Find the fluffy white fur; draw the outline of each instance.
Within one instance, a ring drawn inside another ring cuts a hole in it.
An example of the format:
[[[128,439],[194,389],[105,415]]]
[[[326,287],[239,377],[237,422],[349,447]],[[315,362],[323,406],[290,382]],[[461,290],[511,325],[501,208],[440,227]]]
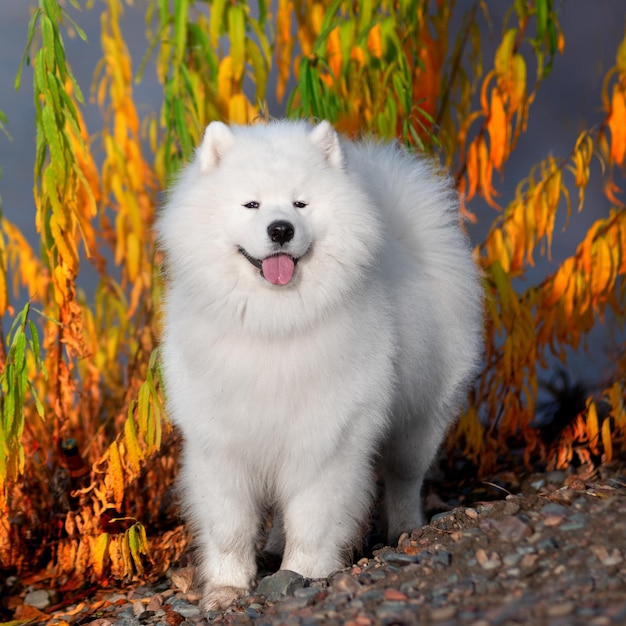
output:
[[[222,608],[249,590],[255,579],[255,546],[263,512],[274,507],[285,537],[282,567],[309,577],[324,577],[344,565],[344,555],[357,537],[372,500],[374,462],[378,460],[384,476],[389,540],[423,523],[420,491],[425,473],[466,392],[478,361],[481,342],[481,287],[468,245],[459,228],[457,204],[446,179],[393,144],[353,143],[339,138],[327,121],[314,126],[302,122],[280,121],[264,125],[231,128],[212,122],[194,158],[174,183],[158,223],[158,237],[166,254],[169,283],[162,350],[169,415],[185,436],[180,482],[184,509],[200,549],[205,608]],[[298,259],[292,278],[286,285],[271,284],[253,264],[280,252]],[[267,226],[279,221],[293,226],[293,238],[280,244],[271,240]],[[284,543],[274,535],[272,546]]]

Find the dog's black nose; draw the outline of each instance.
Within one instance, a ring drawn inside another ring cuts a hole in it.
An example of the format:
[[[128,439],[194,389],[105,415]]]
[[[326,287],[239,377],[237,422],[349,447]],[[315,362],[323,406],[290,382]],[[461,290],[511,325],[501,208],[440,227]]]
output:
[[[295,228],[290,222],[284,221],[275,221],[268,226],[267,231],[269,236],[272,241],[281,245],[282,245],[294,238]]]

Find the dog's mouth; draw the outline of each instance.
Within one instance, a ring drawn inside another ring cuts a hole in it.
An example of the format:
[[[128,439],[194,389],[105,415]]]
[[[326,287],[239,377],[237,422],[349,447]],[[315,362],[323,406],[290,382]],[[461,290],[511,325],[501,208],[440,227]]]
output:
[[[239,252],[255,267],[260,270],[261,275],[270,283],[276,285],[286,285],[292,280],[294,272],[298,259],[283,253],[279,253],[271,255],[261,260],[256,258],[251,255],[243,248],[239,246]]]

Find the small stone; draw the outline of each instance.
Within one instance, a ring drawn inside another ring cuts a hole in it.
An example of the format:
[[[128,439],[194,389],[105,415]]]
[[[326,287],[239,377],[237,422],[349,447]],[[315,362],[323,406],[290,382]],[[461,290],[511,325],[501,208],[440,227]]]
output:
[[[434,525],[441,522],[450,522],[454,520],[454,518],[450,511],[445,511],[436,514],[432,516],[429,524]]]
[[[487,518],[481,522],[481,529],[486,531],[495,530],[499,535],[502,540],[509,541],[518,541],[523,538],[529,537],[533,532],[532,528],[518,517],[507,517],[502,519]]]
[[[551,551],[558,548],[558,543],[553,537],[550,537],[539,540],[536,544],[537,550],[543,552]]]
[[[520,508],[519,504],[513,500],[507,500],[503,508],[503,513],[506,515],[515,515],[519,512]]]
[[[126,602],[127,600],[127,596],[119,593],[114,593],[112,594],[106,598],[107,602],[113,605],[122,602]]]
[[[410,542],[410,538],[409,533],[405,532],[400,535],[396,544],[400,547],[404,545],[405,543]]]
[[[407,601],[408,597],[400,591],[392,588],[384,590],[384,596],[385,600],[394,601]]]
[[[333,577],[332,583],[333,588],[340,592],[346,592],[353,594],[359,591],[362,587],[358,580],[352,576],[348,574],[344,573],[340,573]]]
[[[452,561],[452,553],[444,550],[440,550],[433,556],[432,560],[433,564],[437,564],[445,566],[449,566]]]
[[[557,470],[551,471],[547,473],[546,477],[549,482],[553,484],[563,484],[566,478],[565,472]]]
[[[476,520],[479,516],[479,515],[477,510],[473,508],[466,508],[465,510],[465,514],[468,518]]]
[[[146,609],[142,602],[138,600],[136,600],[132,602],[133,613],[135,617],[139,617],[142,613],[144,613]]]
[[[443,621],[452,619],[456,613],[456,608],[453,606],[447,606],[443,607],[439,607],[431,609],[430,616],[433,621]]]
[[[115,626],[141,626],[141,623],[137,618],[133,617],[124,617],[120,619],[119,619],[115,622]]]
[[[308,600],[314,598],[319,592],[320,594],[320,589],[313,587],[303,587],[295,590],[293,595],[297,598],[300,598]]]
[[[501,564],[501,560],[498,554],[494,552],[488,555],[484,549],[480,548],[475,551],[476,559],[483,569],[488,570],[492,570],[498,568]]]
[[[274,574],[266,577],[262,579],[257,588],[257,593],[264,596],[270,600],[277,600],[287,595],[293,595],[294,591],[304,587],[305,581],[301,575],[289,570],[280,570]]]
[[[547,615],[551,617],[564,617],[571,614],[575,607],[574,603],[570,602],[562,602],[562,603],[550,605],[547,606],[546,611]]]
[[[550,502],[541,508],[541,514],[545,516],[558,516],[563,517],[567,516],[569,512],[568,508],[560,504],[554,502]]]
[[[181,599],[176,599],[169,605],[171,610],[181,615],[186,618],[201,614],[201,610],[198,606]]]
[[[382,560],[386,562],[395,564],[400,565],[406,565],[414,563],[417,563],[421,560],[420,553],[412,555],[402,553],[388,552],[381,555]]]
[[[503,557],[503,563],[508,567],[512,567],[516,566],[519,562],[521,558],[521,555],[517,553],[509,553]]]
[[[576,520],[571,520],[560,525],[560,530],[565,532],[581,530],[585,527],[584,521]]]
[[[157,611],[162,608],[163,600],[161,595],[157,594],[151,598],[146,607],[147,610],[152,611]]]
[[[34,590],[27,593],[24,599],[24,603],[35,608],[42,610],[48,607],[51,603],[50,598],[50,593],[46,590]]]

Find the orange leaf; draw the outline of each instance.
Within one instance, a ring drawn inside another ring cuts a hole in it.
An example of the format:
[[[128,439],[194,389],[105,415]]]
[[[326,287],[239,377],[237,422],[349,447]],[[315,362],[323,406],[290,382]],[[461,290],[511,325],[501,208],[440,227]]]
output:
[[[574,262],[574,257],[570,257],[565,260],[557,271],[551,282],[551,288],[550,293],[546,298],[544,302],[544,307],[548,308],[554,305],[562,297],[566,290],[571,279]]]
[[[508,136],[508,126],[503,101],[498,89],[493,88],[491,95],[491,104],[489,116],[487,123],[487,128],[490,138],[490,154],[491,162],[496,169],[500,171],[506,156]]]
[[[626,95],[619,85],[615,85],[613,91],[610,113],[608,117],[608,125],[611,132],[611,150],[610,155],[613,161],[619,165],[623,165],[626,154]]]
[[[339,27],[335,27],[330,33],[328,37],[327,49],[328,55],[328,63],[332,73],[336,79],[341,76],[342,58],[341,48],[340,31]]]
[[[370,30],[368,34],[367,47],[370,53],[376,58],[381,58],[382,54],[382,48],[381,25],[380,23],[376,23]]]
[[[479,170],[478,153],[476,141],[473,141],[470,145],[467,151],[466,165],[468,180],[468,188],[466,197],[466,201],[470,201],[475,194],[478,187],[480,174]]]
[[[220,97],[224,102],[228,102],[230,100],[232,92],[232,80],[233,76],[232,69],[232,63],[231,59],[228,55],[220,63],[218,71],[218,93]]]
[[[586,422],[590,445],[594,446],[597,442],[599,431],[597,412],[595,403],[591,400],[588,401],[588,406]]]

